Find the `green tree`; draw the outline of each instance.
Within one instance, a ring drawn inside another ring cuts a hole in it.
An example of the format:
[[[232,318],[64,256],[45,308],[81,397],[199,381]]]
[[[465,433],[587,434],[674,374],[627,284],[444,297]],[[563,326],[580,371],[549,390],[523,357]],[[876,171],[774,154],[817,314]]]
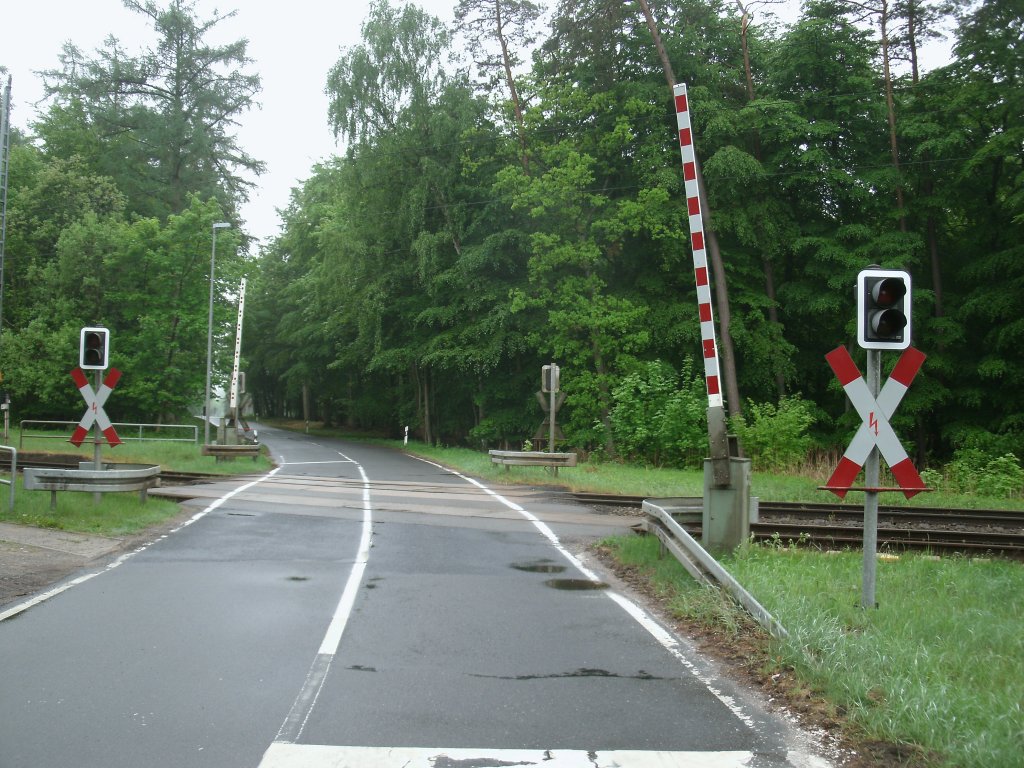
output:
[[[190,193],[219,200],[223,209],[233,213],[255,183],[245,175],[260,173],[265,166],[242,150],[233,132],[239,116],[252,107],[260,86],[260,77],[242,71],[250,62],[245,39],[218,46],[207,41],[234,12],[204,20],[197,17],[193,1],[171,0],[165,8],[150,0],[123,0],[127,9],[147,17],[157,37],[156,44],[134,56],[122,48],[118,39],[111,37],[90,58],[71,42],[64,45],[60,69],[46,72],[47,92],[53,103],[34,128],[51,154],[63,157],[81,156],[94,172],[112,177],[127,197],[132,210],[142,215],[162,218],[185,210]]]
[[[937,325],[937,338],[955,346],[955,353],[944,370],[953,389],[953,399],[940,421],[947,441],[962,445],[972,431],[982,430],[1005,435],[1024,435],[1024,399],[1016,383],[1024,371],[1020,352],[1024,327],[1024,140],[1024,57],[1017,42],[1024,31],[1024,9],[1017,3],[973,6],[960,19],[956,34],[955,63],[925,77],[921,84],[944,129],[923,147],[947,169],[935,184],[937,202],[945,212],[942,248],[943,304],[949,321]]]
[[[387,0],[377,0],[371,3],[368,16],[362,28],[363,43],[345,50],[328,75],[326,88],[329,99],[328,120],[336,135],[354,142],[367,142],[399,127],[403,119],[420,114],[443,89],[448,77],[443,66],[443,56],[450,42],[450,35],[441,22],[416,6],[408,4],[395,9]]]
[[[525,171],[529,172],[529,158],[523,114],[524,105],[517,82],[516,70],[522,63],[518,50],[531,46],[535,41],[533,26],[541,14],[540,6],[529,0],[460,0],[455,9],[455,19],[468,39],[470,52],[479,71],[488,81],[489,90],[498,82],[502,82],[507,90],[515,128],[520,147],[520,160]]]

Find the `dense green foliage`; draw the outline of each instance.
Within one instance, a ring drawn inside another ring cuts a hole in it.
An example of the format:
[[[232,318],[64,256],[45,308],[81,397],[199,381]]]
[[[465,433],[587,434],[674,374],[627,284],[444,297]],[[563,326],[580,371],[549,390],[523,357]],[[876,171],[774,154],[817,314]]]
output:
[[[650,4],[664,59],[638,3],[604,0],[556,3],[547,17],[529,0],[460,0],[451,29],[413,5],[377,0],[364,21],[362,43],[344,50],[325,78],[329,107],[324,119],[343,143],[343,153],[316,166],[283,212],[283,228],[254,264],[243,263],[244,233],[238,227],[218,233],[217,344],[230,340],[231,293],[244,270],[250,275],[245,351],[249,388],[260,415],[296,416],[399,435],[406,425],[424,442],[516,448],[536,435],[543,416],[534,397],[542,364],[558,362],[567,399],[558,416],[570,447],[660,465],[695,466],[704,453],[700,332],[669,76],[689,86],[695,135],[723,269],[714,277],[729,412],[762,466],[786,467],[810,448],[832,452],[848,441],[856,420],[823,357],[830,348],[855,345],[854,277],[869,264],[909,269],[914,277],[914,342],[929,358],[893,420],[921,467],[975,450],[988,461],[1024,454],[1024,355],[1024,103],[1021,4],[809,0],[791,27],[742,26],[733,3],[662,0]],[[243,176],[262,167],[236,145],[230,127],[259,89],[242,42],[212,46],[206,38],[238,20],[233,13],[200,20],[188,0],[124,0],[151,21],[155,42],[134,55],[113,39],[91,57],[68,44],[58,70],[46,73],[51,97],[29,138],[14,136],[0,365],[21,417],[67,418],[79,399],[63,379],[72,365],[78,327],[100,321],[114,329],[114,362],[128,373],[119,392],[120,418],[150,421],[180,413],[203,398],[206,267],[212,222],[233,220],[247,189]],[[954,22],[954,57],[949,65],[922,72],[917,59],[922,42]]]
[[[77,419],[84,406],[67,373],[78,364],[79,329],[97,323],[111,328],[111,364],[125,373],[116,394],[115,422],[154,422],[180,418],[204,400],[212,224],[233,216],[246,191],[238,170],[258,171],[261,166],[239,150],[230,131],[234,118],[249,107],[260,80],[240,71],[247,62],[244,42],[212,47],[203,40],[214,26],[230,16],[200,21],[187,1],[172,0],[167,7],[127,0],[126,8],[149,17],[157,44],[134,57],[112,38],[91,58],[70,44],[64,47],[61,70],[46,73],[51,99],[29,138],[14,132],[10,155],[0,367],[15,419]],[[238,230],[223,230],[217,237],[216,291],[218,298],[235,293],[243,271]],[[233,308],[221,298],[216,302],[215,335],[218,350],[230,344]]]
[[[398,434],[405,424],[426,441],[519,447],[543,419],[533,397],[543,363],[559,362],[567,401],[558,418],[572,447],[658,463],[691,464],[702,456],[703,406],[693,391],[691,363],[700,346],[671,92],[639,4],[597,0],[557,4],[530,68],[497,76],[502,62],[526,58],[513,44],[528,35],[499,25],[503,3],[478,1],[461,5],[464,30],[490,77],[442,65],[451,34],[419,11],[377,2],[363,28],[364,44],[344,52],[328,80],[331,122],[348,143],[346,155],[315,169],[285,212],[283,234],[261,256],[259,305],[247,334],[253,384],[262,413],[301,415]],[[871,263],[909,269],[915,278],[914,341],[930,358],[893,420],[922,462],[973,445],[991,458],[1019,448],[1024,430],[1021,337],[1024,327],[1023,60],[1016,44],[1024,19],[1019,3],[960,8],[953,63],[921,74],[917,49],[955,10],[942,3],[876,4],[878,13],[860,20],[858,4],[812,0],[790,29],[748,28],[750,79],[746,80],[739,20],[731,4],[667,0],[651,4],[675,78],[688,84],[711,212],[725,262],[738,387],[747,412],[735,425],[769,467],[784,466],[808,450],[808,424],[823,449],[846,443],[854,419],[822,356],[838,344],[855,345],[854,277]],[[894,93],[893,132],[888,124],[880,21],[883,17]]]

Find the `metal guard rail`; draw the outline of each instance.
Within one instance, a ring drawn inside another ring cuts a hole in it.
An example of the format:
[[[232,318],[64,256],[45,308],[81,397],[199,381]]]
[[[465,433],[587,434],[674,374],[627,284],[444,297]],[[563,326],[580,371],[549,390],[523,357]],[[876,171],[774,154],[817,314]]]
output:
[[[160,465],[117,464],[103,465],[102,469],[96,469],[91,462],[80,462],[79,469],[61,468],[26,468],[23,472],[25,490],[49,490],[51,494],[51,510],[56,508],[56,491],[75,491],[96,493],[138,491],[140,501],[146,501],[148,488],[159,485]]]
[[[184,442],[198,443],[199,435],[199,427],[194,425],[121,423],[113,423],[114,429],[127,428],[138,428],[139,437],[120,435],[123,441]],[[19,423],[20,429],[19,448],[23,448],[23,441],[25,437],[25,425],[49,425],[73,428],[79,422],[66,421],[24,420]],[[187,430],[192,432],[192,438],[156,437],[143,437],[143,428],[163,430]],[[66,435],[54,435],[30,434],[26,437],[33,439],[67,439]]]
[[[666,510],[646,499],[643,503],[643,510],[657,522],[651,530],[693,577],[702,583],[718,582],[758,623],[775,637],[782,639],[788,638],[788,633],[783,626],[676,521]]]

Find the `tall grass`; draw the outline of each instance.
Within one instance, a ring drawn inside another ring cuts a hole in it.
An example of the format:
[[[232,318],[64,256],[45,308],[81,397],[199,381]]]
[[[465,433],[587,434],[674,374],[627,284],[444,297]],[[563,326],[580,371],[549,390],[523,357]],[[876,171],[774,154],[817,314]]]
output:
[[[862,738],[916,746],[920,755],[939,754],[952,766],[1020,767],[1024,748],[1024,712],[1020,690],[1024,674],[1024,565],[1014,562],[909,555],[879,562],[877,577],[877,610],[860,608],[862,554],[858,552],[828,554],[786,547],[745,546],[722,560],[724,566],[789,630],[788,641],[771,641],[771,655],[777,668],[792,668],[809,685],[845,712]],[[657,540],[632,537],[607,542],[621,560],[645,568],[678,614],[720,628],[734,609],[723,604],[720,594],[697,586],[672,558],[659,559]]]

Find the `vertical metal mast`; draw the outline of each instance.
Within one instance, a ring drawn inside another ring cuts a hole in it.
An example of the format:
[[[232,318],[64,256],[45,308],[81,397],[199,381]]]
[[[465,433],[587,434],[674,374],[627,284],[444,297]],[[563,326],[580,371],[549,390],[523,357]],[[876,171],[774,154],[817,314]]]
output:
[[[0,336],[3,329],[3,311],[6,221],[9,159],[10,103],[12,77],[8,76],[7,82],[0,107]]]

